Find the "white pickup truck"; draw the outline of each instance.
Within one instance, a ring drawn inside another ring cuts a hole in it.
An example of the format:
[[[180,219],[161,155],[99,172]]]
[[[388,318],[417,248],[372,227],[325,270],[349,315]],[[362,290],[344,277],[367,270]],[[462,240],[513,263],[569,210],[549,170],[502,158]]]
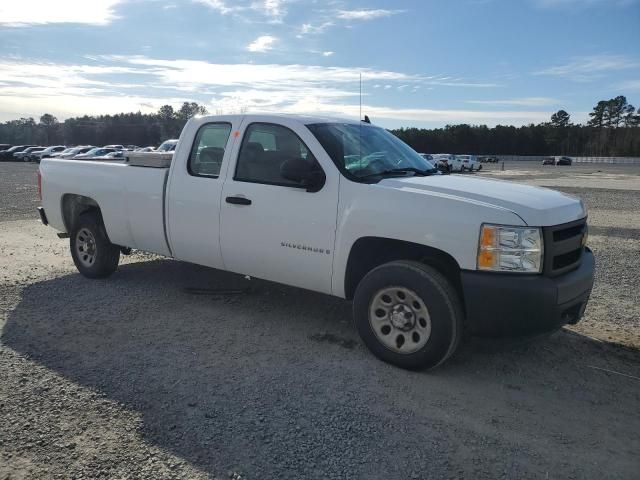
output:
[[[109,162],[45,159],[40,164],[41,220],[70,237],[71,255],[79,271],[88,278],[107,277],[117,269],[120,254],[133,248],[353,300],[354,324],[367,347],[379,358],[405,368],[429,368],[440,364],[453,354],[463,333],[494,335],[539,333],[577,322],[583,314],[594,282],[594,256],[586,246],[586,209],[580,200],[557,191],[501,181],[439,174],[428,161],[384,129],[362,122],[301,116],[241,115],[197,117],[187,122],[173,155],[150,153],[148,158]]]

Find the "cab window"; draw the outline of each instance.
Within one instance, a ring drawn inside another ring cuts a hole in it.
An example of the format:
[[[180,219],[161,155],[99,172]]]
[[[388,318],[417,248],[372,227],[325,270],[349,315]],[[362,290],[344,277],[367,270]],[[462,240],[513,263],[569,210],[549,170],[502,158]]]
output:
[[[284,178],[281,174],[281,166],[285,161],[293,159],[301,159],[311,164],[312,168],[321,169],[311,152],[298,136],[290,129],[280,125],[261,123],[253,123],[247,127],[240,150],[234,180],[275,185],[300,187],[299,183]]]
[[[216,178],[219,176],[226,146],[232,127],[230,123],[211,123],[201,126],[196,135],[191,151],[188,163],[188,170],[191,175]]]

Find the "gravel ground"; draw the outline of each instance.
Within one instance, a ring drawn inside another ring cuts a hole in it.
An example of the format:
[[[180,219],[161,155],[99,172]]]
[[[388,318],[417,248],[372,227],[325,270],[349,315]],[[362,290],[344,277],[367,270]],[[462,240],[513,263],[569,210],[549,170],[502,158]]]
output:
[[[636,478],[640,467],[640,341],[638,288],[640,208],[638,191],[573,187],[562,189],[583,198],[590,207],[591,244],[598,262],[596,286],[583,323],[530,343],[468,339],[450,362],[435,372],[406,372],[379,362],[361,345],[350,320],[350,304],[335,298],[143,254],[129,256],[110,280],[88,281],[75,272],[65,242],[35,220],[35,165],[0,163],[0,372],[0,479],[83,478],[355,478],[388,479],[427,478]],[[233,296],[195,295],[196,288],[249,288],[245,294]],[[625,182],[639,180],[640,168],[624,170]],[[540,177],[520,175],[518,180],[531,181]]]

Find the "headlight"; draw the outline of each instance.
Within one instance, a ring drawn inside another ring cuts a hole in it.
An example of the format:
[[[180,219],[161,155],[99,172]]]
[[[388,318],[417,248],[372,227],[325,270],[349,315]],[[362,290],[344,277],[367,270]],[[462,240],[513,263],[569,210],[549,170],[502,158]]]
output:
[[[483,224],[481,228],[478,251],[477,262],[478,270],[498,271],[503,272],[538,273],[542,272],[543,242],[540,228],[503,226],[497,225]]]

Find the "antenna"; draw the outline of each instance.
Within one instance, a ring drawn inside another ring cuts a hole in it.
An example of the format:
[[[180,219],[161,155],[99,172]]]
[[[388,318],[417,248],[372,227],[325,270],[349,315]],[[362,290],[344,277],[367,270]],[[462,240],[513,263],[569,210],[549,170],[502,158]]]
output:
[[[362,115],[362,74],[360,71],[359,76],[360,81],[359,82],[360,93],[359,98],[359,117],[358,121],[359,127],[359,149],[358,156],[359,154],[358,160],[361,166],[362,164],[362,151],[361,147],[362,139],[362,121],[361,123]]]
[[[362,118],[362,74],[360,71],[359,78],[359,89],[360,87],[359,94],[359,120],[363,119]]]

